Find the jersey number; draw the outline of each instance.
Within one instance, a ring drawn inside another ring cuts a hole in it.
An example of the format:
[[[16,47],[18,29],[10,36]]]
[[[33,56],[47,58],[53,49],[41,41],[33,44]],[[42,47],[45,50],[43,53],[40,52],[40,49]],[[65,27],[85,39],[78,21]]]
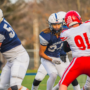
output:
[[[3,28],[9,32],[10,39],[11,37],[12,39],[15,35],[15,33],[11,27],[7,27],[7,23],[6,25],[5,23]]]
[[[84,41],[83,38],[80,35],[78,35],[74,39],[76,45],[77,45],[77,47],[79,47],[80,50],[85,50],[87,48],[87,49],[90,49],[90,43],[89,43],[89,39],[88,39],[87,33],[83,33],[83,36],[85,40],[85,42]],[[88,46],[86,47],[86,45]],[[86,44],[85,44],[86,43]]]
[[[57,47],[56,45],[53,45],[48,48],[48,49],[50,52],[54,52]]]
[[[63,44],[62,42],[59,48],[57,48],[57,45],[52,45],[47,49],[51,52],[54,52],[56,49],[59,50],[62,48]]]

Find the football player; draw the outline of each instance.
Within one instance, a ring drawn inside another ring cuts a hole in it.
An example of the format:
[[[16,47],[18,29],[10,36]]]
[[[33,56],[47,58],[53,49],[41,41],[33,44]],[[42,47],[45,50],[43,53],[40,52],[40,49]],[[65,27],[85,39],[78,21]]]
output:
[[[22,45],[21,42],[17,36],[17,35],[11,26],[5,19],[3,16],[3,13],[1,9],[0,10],[0,51],[4,57],[7,61],[7,62],[3,68],[2,70],[0,84],[0,90],[6,90],[8,86],[9,90],[27,90],[27,88],[21,85],[23,79],[27,70],[29,63],[29,56],[27,52]]]
[[[56,79],[57,75],[58,74],[61,78],[64,71],[69,64],[69,61],[67,57],[66,61],[62,61],[60,58],[60,51],[63,45],[63,43],[60,39],[59,36],[62,30],[63,17],[65,16],[65,12],[60,12],[62,13],[54,13],[50,15],[48,20],[49,24],[49,28],[45,29],[41,32],[39,36],[40,40],[40,47],[39,54],[41,57],[41,63],[42,63],[39,68],[38,72],[35,78],[33,83],[32,90],[37,90],[39,84],[48,72],[49,76],[49,78],[47,82],[47,90],[52,90],[52,88]],[[78,90],[80,90],[80,88],[78,84],[76,80],[75,79],[76,84],[79,88]]]
[[[72,81],[79,76],[79,75],[84,74],[88,75],[90,78],[90,71],[89,73],[90,69],[90,41],[89,43],[90,39],[90,21],[88,21],[82,24],[81,16],[80,16],[78,12],[72,10],[72,11],[67,12],[65,16],[65,21],[67,25],[70,29],[66,30],[62,32],[60,37],[62,40],[63,41],[67,41],[70,46],[70,48],[72,52],[73,59],[72,61],[67,68],[64,73],[59,83],[60,85],[59,90],[67,90],[67,88]]]

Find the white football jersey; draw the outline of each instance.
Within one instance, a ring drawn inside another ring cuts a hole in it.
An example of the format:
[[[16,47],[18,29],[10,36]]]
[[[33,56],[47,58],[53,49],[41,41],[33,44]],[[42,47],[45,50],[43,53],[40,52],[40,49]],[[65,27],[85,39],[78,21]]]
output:
[[[67,41],[70,46],[70,47],[72,51],[72,56],[74,57],[89,56],[90,54],[90,22],[86,22],[88,23],[84,23],[77,27],[66,30],[61,33],[60,37],[62,40],[63,41]]]

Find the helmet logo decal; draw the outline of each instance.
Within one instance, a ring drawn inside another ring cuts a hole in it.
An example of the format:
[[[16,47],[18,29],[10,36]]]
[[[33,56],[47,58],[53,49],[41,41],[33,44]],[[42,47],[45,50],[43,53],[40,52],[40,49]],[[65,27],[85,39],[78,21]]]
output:
[[[68,24],[72,23],[72,19],[71,16],[68,16],[67,20],[67,24]]]

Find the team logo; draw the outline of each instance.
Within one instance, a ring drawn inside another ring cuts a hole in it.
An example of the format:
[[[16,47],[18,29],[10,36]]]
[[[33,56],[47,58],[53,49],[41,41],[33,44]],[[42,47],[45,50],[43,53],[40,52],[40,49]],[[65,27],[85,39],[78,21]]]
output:
[[[68,16],[67,20],[67,24],[68,24],[72,23],[72,19],[71,16]]]

